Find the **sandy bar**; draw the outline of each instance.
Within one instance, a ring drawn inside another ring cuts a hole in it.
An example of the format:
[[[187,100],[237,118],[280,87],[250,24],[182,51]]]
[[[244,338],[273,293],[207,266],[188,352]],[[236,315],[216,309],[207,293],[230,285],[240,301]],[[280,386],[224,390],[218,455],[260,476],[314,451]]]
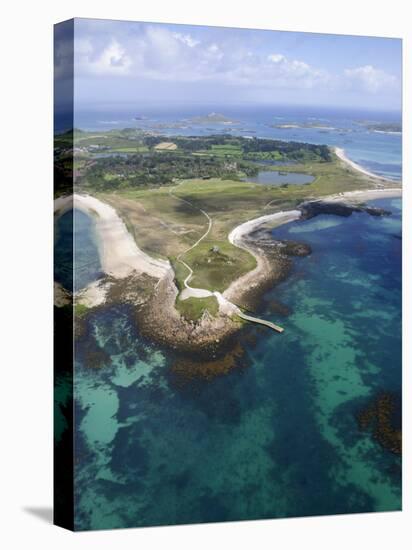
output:
[[[335,202],[356,203],[365,202],[371,200],[390,198],[398,198],[402,196],[402,187],[396,187],[392,188],[387,188],[366,190],[352,191],[345,192],[320,199],[327,202]]]
[[[92,196],[77,195],[55,199],[55,212],[60,215],[64,212],[74,207],[88,214],[94,219],[102,270],[107,274],[118,279],[125,278],[134,272],[147,274],[158,279],[166,278],[173,272],[168,261],[155,259],[141,250],[114,208]],[[235,227],[228,236],[229,242],[235,246],[245,249],[255,257],[257,264],[255,268],[232,282],[222,294],[203,289],[191,288],[188,284],[181,294],[180,299],[186,299],[192,297],[201,298],[215,295],[218,300],[220,312],[230,316],[236,312],[236,306],[229,301],[238,298],[248,289],[258,286],[266,280],[271,268],[270,264],[262,250],[246,242],[244,238],[261,226],[266,224],[275,227],[300,219],[302,214],[299,209],[268,214],[247,221]],[[393,198],[402,196],[402,187],[400,187],[344,192],[326,197],[319,200],[352,203],[358,203],[381,198]],[[90,307],[104,303],[108,288],[95,281],[77,294],[80,300]]]
[[[223,292],[223,298],[227,301],[240,299],[245,290],[256,287],[266,280],[267,276],[271,269],[270,263],[264,253],[260,251],[257,247],[248,246],[243,240],[246,235],[252,232],[262,225],[269,223],[274,227],[297,220],[301,217],[301,210],[290,210],[262,216],[258,218],[248,221],[234,228],[228,236],[229,241],[235,246],[245,249],[255,257],[257,264],[255,268],[231,283],[227,289]]]
[[[241,248],[243,237],[256,229],[263,224],[270,223],[274,225],[274,227],[286,223],[297,220],[301,217],[301,210],[291,210],[289,211],[283,211],[272,214],[265,215],[248,221],[234,228],[230,233],[228,237],[230,243]]]
[[[153,258],[140,249],[124,223],[118,215],[114,208],[96,198],[89,195],[74,194],[73,196],[60,197],[54,201],[54,207],[55,213],[60,215],[73,208],[80,210],[92,217],[95,223],[95,228],[97,237],[100,261],[103,272],[115,278],[126,278],[134,272],[143,273],[158,279],[162,278],[171,268],[169,261]]]
[[[74,207],[92,216],[95,222],[101,266],[105,273],[116,278],[125,278],[133,272],[145,273],[159,279],[163,277],[171,267],[168,261],[153,258],[139,248],[126,226],[116,212],[114,208],[91,196],[74,194]]]
[[[340,159],[348,165],[353,169],[362,174],[368,177],[382,181],[391,182],[395,182],[392,179],[377,175],[367,170],[360,165],[353,161],[348,158],[345,153],[344,149],[337,147],[334,148],[335,153],[338,157]]]
[[[375,133],[383,134],[394,135],[402,135],[402,132],[398,131],[393,131],[375,130],[371,130]]]
[[[259,280],[264,280],[266,274],[270,268],[267,258],[259,252],[258,248],[252,247],[244,242],[244,237],[252,232],[260,226],[265,224],[269,224],[274,227],[300,219],[302,212],[299,210],[290,210],[267,215],[254,219],[248,221],[234,228],[229,235],[228,238],[233,245],[246,250],[254,256],[257,262],[257,266],[252,270],[231,283],[229,287],[224,291],[223,296],[227,299],[237,299],[241,296],[243,291],[249,287],[258,284]],[[402,197],[402,187],[394,187],[392,188],[386,188],[344,192],[334,195],[320,198],[319,200],[327,202],[342,202],[352,204],[365,202],[371,200]]]

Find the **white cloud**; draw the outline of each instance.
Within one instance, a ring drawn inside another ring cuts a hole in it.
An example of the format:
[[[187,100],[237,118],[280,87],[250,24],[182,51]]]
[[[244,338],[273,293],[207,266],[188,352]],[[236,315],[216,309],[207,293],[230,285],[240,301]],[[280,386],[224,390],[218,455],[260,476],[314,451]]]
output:
[[[174,38],[175,38],[185,44],[191,48],[192,48],[201,43],[197,40],[193,38],[190,34],[174,33],[173,34]]]
[[[127,74],[132,64],[132,60],[127,54],[125,49],[114,39],[102,53],[96,64],[95,69],[98,72],[102,72],[106,73],[109,72]]]
[[[169,58],[177,57],[180,49],[184,42],[173,33],[162,27],[149,26],[146,30],[145,34],[140,42],[136,43],[136,45],[141,45],[141,47],[152,59],[157,57],[160,61]],[[133,42],[129,45],[132,47],[134,46]]]
[[[105,26],[103,32],[91,32],[89,27],[85,27],[83,34],[79,31],[76,38],[75,57],[77,74],[106,75],[129,77],[150,81],[181,82],[212,82],[231,86],[254,87],[266,88],[270,94],[277,89],[296,91],[312,89],[329,92],[341,90],[355,90],[370,94],[398,85],[397,78],[371,65],[346,69],[339,74],[332,73],[310,64],[304,59],[296,59],[275,51],[269,54],[246,47],[241,41],[228,38],[199,39],[195,33],[175,32],[165,26],[155,25],[139,25],[123,33],[120,26]]]
[[[132,65],[132,58],[127,54],[126,50],[116,39],[112,39],[106,47],[104,47],[100,53],[96,53],[95,49],[90,41],[82,39],[75,42],[75,55],[76,69],[98,75],[123,75],[130,74],[130,70]]]
[[[360,67],[344,70],[344,76],[348,85],[354,88],[359,88],[367,92],[376,93],[382,90],[389,89],[395,87],[398,82],[396,77],[385,72],[370,65],[366,65]]]
[[[269,63],[267,70],[277,82],[280,87],[296,86],[297,85],[306,88],[312,88],[319,84],[325,84],[331,81],[331,77],[327,72],[316,68],[303,61],[289,58],[282,54],[276,53],[268,55],[267,59]]]
[[[281,54],[272,54],[268,56],[268,60],[273,62],[274,63],[281,63],[281,62],[286,60],[285,56]]]
[[[216,43],[211,43],[206,49],[204,53],[205,58],[210,59],[212,62],[221,60],[224,56],[224,53]]]

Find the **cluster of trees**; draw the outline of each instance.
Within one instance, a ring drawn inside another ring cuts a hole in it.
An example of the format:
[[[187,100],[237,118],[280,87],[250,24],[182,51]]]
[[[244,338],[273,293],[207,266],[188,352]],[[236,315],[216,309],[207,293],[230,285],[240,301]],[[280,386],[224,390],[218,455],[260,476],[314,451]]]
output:
[[[81,184],[100,190],[106,190],[127,187],[162,185],[170,184],[174,179],[193,178],[226,177],[235,178],[240,170],[254,176],[257,172],[257,168],[249,163],[230,161],[216,157],[202,157],[178,154],[170,152],[148,154],[137,154],[126,158],[116,157],[102,158],[93,164],[82,178]]]
[[[268,139],[252,138],[254,139],[244,139],[242,146],[244,152],[246,156],[250,153],[267,153],[276,151],[281,155],[284,160],[292,160],[296,161],[315,160],[326,162],[332,161],[329,148],[325,145],[317,145],[306,143],[292,142]]]
[[[270,139],[254,138],[246,138],[222,134],[222,135],[183,137],[174,137],[173,142],[177,145],[180,150],[191,152],[202,150],[211,150],[214,145],[223,145],[239,147],[242,151],[246,159],[250,155],[253,159],[253,153],[278,153],[285,160],[294,160],[298,161],[313,160],[327,162],[331,161],[330,149],[325,145],[316,145],[307,143],[291,142]],[[150,149],[166,139],[161,136],[148,136],[143,139],[145,143]]]
[[[327,146],[255,138],[251,139],[225,135],[214,135],[197,137],[173,137],[173,141],[178,147],[173,151],[155,151],[154,147],[165,140],[165,136],[144,136],[144,143],[151,151],[125,157],[117,156],[95,159],[78,181],[78,184],[100,190],[107,190],[121,188],[172,184],[174,179],[215,177],[237,179],[240,172],[250,176],[256,175],[259,168],[254,161],[272,156],[277,159],[285,161],[291,160],[300,162],[311,161],[327,162],[331,160],[330,152]],[[229,152],[216,154],[212,146],[227,146]],[[202,155],[192,154],[201,151]],[[230,148],[237,154],[231,154]]]

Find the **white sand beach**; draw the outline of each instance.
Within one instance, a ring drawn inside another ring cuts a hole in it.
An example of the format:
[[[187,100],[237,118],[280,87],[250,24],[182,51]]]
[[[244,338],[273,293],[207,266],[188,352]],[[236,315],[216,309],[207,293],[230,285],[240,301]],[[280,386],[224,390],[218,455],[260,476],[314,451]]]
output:
[[[229,234],[228,239],[233,245],[246,250],[255,257],[257,264],[255,268],[231,283],[227,289],[222,293],[226,301],[237,300],[245,290],[259,286],[266,278],[270,270],[270,264],[265,254],[255,247],[248,246],[244,241],[244,237],[266,223],[270,223],[271,227],[276,227],[296,220],[301,217],[301,210],[292,210],[288,211],[284,211],[262,216],[243,223],[233,229]]]
[[[153,258],[141,250],[114,208],[92,196],[76,194],[72,196],[59,198],[55,202],[55,212],[60,215],[71,208],[77,208],[94,218],[102,271],[117,279],[125,278],[133,273],[145,273],[160,280],[171,272],[172,267],[168,261]],[[255,268],[231,283],[222,295],[203,289],[190,287],[188,282],[193,274],[192,269],[186,264],[189,273],[185,281],[185,288],[179,297],[183,300],[192,297],[201,298],[214,295],[218,298],[220,313],[235,314],[237,309],[230,301],[241,295],[246,289],[257,286],[265,279],[270,269],[270,265],[264,253],[254,246],[250,246],[243,238],[261,226],[267,224],[274,227],[297,220],[302,216],[301,210],[289,210],[261,216],[238,225],[228,235],[229,242],[235,246],[245,249],[255,257],[257,264]],[[345,192],[325,197],[321,200],[354,204],[381,198],[393,198],[402,196],[402,187],[395,187]],[[81,302],[90,307],[104,303],[108,287],[95,282],[78,293]],[[209,232],[211,221],[209,218],[209,227],[205,234]]]
[[[368,177],[382,181],[393,182],[394,180],[377,175],[367,170],[360,165],[355,162],[351,160],[347,157],[343,148],[335,147],[334,149],[335,153],[338,157],[340,159],[348,165],[353,169],[359,172]]]
[[[263,224],[270,223],[274,227],[293,221],[300,218],[301,214],[301,210],[291,210],[289,211],[283,211],[262,216],[248,221],[235,227],[229,234],[228,239],[233,245],[242,247],[242,238],[256,229]]]
[[[62,214],[71,208],[76,208],[88,214],[94,219],[101,265],[102,269],[106,274],[119,279],[127,277],[134,272],[146,274],[158,279],[162,278],[171,268],[169,261],[153,258],[141,250],[114,208],[96,198],[89,195],[75,194],[71,196],[61,197],[55,200],[54,208],[56,214]]]
[[[345,192],[327,197],[323,198],[322,200],[334,202],[358,203],[372,200],[390,198],[397,198],[402,196],[402,187],[395,187],[393,188],[386,188],[366,190],[352,191]]]
[[[128,276],[134,271],[147,274],[159,279],[165,275],[170,268],[169,261],[153,258],[141,250],[138,246],[114,208],[91,196],[74,194],[74,207],[85,212],[93,217],[95,221],[99,252],[102,269],[105,273],[116,278],[123,278]]]
[[[395,131],[377,130],[373,130],[374,133],[384,134],[393,135],[402,135],[402,132],[400,131]]]

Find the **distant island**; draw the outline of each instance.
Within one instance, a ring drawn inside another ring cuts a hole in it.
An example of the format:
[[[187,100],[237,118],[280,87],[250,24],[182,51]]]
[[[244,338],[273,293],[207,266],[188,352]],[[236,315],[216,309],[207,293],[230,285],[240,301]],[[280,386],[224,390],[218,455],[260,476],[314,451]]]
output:
[[[292,123],[273,124],[269,126],[273,128],[284,129],[310,128],[326,130],[333,130],[337,128],[323,124],[325,123],[317,122],[294,123],[290,122]]]
[[[237,124],[239,121],[231,119],[222,114],[214,112],[208,114],[203,116],[196,116],[189,119],[192,123],[201,124],[206,124],[210,123],[214,124],[218,123],[219,124]]]
[[[387,123],[381,122],[359,121],[358,120],[358,124],[362,125],[370,131],[381,133],[394,133],[398,134],[402,133],[402,123],[398,122],[391,122]]]

